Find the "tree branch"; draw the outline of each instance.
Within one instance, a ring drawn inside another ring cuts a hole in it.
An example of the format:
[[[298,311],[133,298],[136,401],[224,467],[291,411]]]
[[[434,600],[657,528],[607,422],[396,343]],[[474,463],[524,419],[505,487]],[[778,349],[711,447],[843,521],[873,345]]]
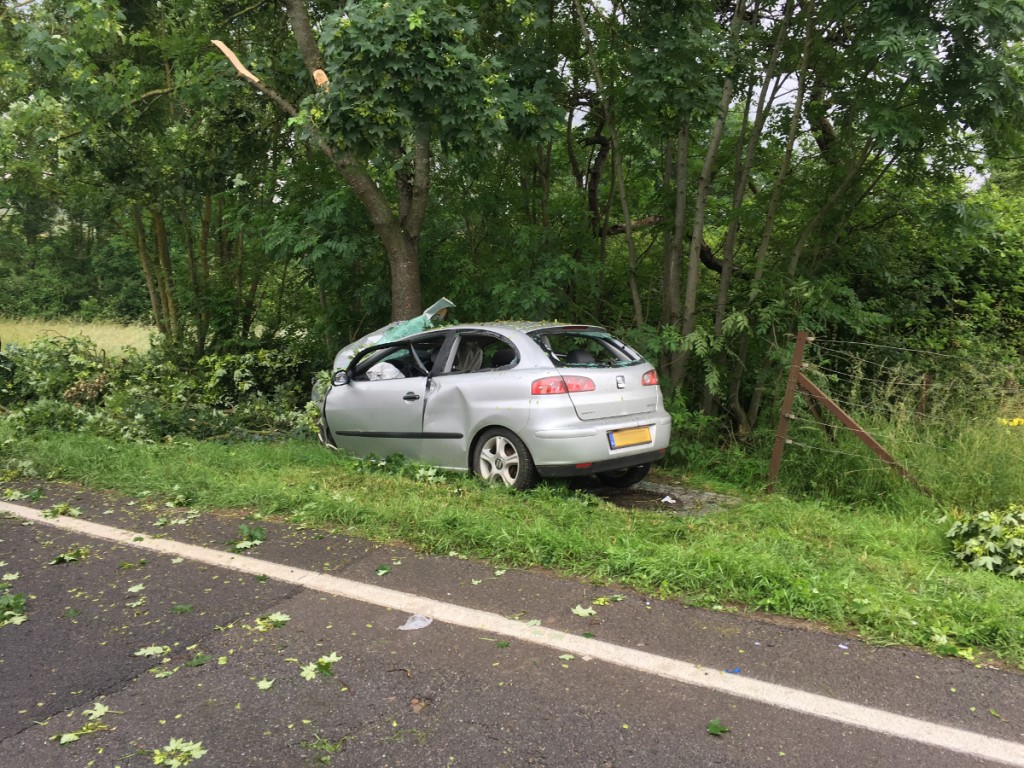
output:
[[[638,229],[644,228],[662,223],[664,217],[660,215],[653,215],[632,220],[632,228],[634,231]],[[604,227],[599,234],[605,236],[610,236],[624,234],[626,230],[624,224],[617,224]]]
[[[298,115],[297,108],[264,83],[242,64],[238,58],[230,48],[219,40],[211,40],[212,44],[219,49],[237,71],[238,75],[249,83],[281,108],[288,115],[294,117]]]
[[[324,67],[316,38],[304,0],[285,0],[286,12],[290,21],[299,52],[310,76],[315,78],[314,73]]]
[[[258,0],[258,1],[247,7],[233,14],[225,19],[223,24],[229,24],[244,15],[266,4],[267,0]]]

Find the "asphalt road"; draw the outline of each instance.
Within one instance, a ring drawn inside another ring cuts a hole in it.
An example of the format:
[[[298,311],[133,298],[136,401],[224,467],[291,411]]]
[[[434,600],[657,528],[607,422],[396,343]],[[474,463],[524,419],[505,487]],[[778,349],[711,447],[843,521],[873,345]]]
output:
[[[0,506],[0,576],[28,598],[27,621],[0,627],[0,766],[153,766],[175,743],[185,747],[169,754],[196,766],[533,766],[930,766],[1024,765],[1024,675],[896,648],[880,648],[799,623],[700,610],[534,571],[504,571],[456,556],[440,557],[263,520],[267,540],[241,555],[228,554],[244,514],[230,511],[197,514],[51,483],[17,483],[0,487],[45,493]],[[32,511],[70,502],[82,516],[40,519]],[[411,613],[434,614],[423,629],[401,631]],[[712,721],[728,731],[708,733]]]

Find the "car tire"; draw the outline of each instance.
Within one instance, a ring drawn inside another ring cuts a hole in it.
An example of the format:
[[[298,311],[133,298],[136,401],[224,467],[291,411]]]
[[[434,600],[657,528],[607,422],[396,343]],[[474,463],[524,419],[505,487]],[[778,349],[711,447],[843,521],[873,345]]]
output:
[[[473,450],[472,463],[473,472],[488,482],[500,482],[519,491],[527,490],[535,485],[539,478],[535,465],[529,451],[519,437],[510,431],[500,428],[492,428],[484,432],[478,439]]]
[[[647,475],[651,466],[650,464],[642,464],[636,466],[605,472],[597,473],[597,477],[604,485],[616,488],[629,488],[644,479]]]

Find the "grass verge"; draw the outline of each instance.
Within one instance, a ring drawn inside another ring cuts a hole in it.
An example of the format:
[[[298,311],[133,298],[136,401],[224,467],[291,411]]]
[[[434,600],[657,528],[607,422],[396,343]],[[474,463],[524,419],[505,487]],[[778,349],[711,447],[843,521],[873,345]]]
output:
[[[136,495],[184,496],[195,508],[243,507],[378,540],[403,540],[425,551],[447,555],[452,551],[511,567],[542,566],[599,583],[619,583],[652,594],[718,610],[756,610],[821,622],[839,631],[854,631],[873,643],[912,645],[973,660],[991,654],[1024,669],[1024,583],[955,566],[936,511],[923,507],[895,512],[864,506],[854,509],[770,496],[700,518],[622,509],[553,485],[520,495],[464,477],[438,476],[434,471],[409,466],[397,471],[326,451],[308,442],[221,444],[190,442],[126,444],[86,435],[9,439],[0,425],[0,463],[9,472],[65,479]]]

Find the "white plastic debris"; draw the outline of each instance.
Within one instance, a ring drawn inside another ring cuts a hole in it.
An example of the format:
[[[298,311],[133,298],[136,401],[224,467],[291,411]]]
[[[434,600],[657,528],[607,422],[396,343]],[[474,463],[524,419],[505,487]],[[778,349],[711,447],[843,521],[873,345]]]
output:
[[[432,623],[432,618],[421,615],[412,615],[407,619],[406,623],[398,628],[401,630],[416,630],[424,628]]]
[[[661,500],[662,503],[672,504],[676,504],[677,500],[670,496],[666,494]]]

